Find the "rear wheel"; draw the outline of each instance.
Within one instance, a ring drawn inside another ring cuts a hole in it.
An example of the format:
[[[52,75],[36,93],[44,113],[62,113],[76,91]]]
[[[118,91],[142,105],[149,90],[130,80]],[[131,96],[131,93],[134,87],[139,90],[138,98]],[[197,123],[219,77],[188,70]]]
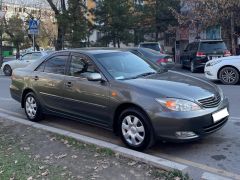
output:
[[[153,138],[153,131],[149,122],[150,122],[147,116],[138,109],[136,108],[128,108],[122,112],[119,118],[119,122],[118,126],[122,141],[130,148],[136,150],[141,151],[147,148],[152,145],[154,141]]]
[[[221,69],[219,74],[219,78],[223,84],[230,85],[234,85],[238,83],[239,81],[239,73],[235,68],[231,67],[226,67],[222,69]]]
[[[12,70],[10,66],[9,65],[5,65],[3,69],[4,74],[7,76],[11,76],[12,74]]]
[[[27,116],[27,118],[31,121],[36,122],[42,120],[43,116],[43,115],[40,103],[39,102],[36,97],[36,95],[32,92],[28,93],[25,97],[24,102],[24,106],[25,112]]]

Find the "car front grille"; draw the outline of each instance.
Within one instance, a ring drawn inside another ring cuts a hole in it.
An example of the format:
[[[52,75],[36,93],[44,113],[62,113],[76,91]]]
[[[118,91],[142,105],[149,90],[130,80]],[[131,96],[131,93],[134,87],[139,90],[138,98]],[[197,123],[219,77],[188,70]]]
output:
[[[220,104],[221,100],[221,97],[219,93],[217,94],[216,94],[213,96],[206,98],[198,100],[199,103],[205,108],[212,108],[216,107]]]
[[[218,122],[206,127],[204,127],[204,133],[207,134],[212,133],[218,130],[224,126],[228,119],[228,117],[224,118]]]

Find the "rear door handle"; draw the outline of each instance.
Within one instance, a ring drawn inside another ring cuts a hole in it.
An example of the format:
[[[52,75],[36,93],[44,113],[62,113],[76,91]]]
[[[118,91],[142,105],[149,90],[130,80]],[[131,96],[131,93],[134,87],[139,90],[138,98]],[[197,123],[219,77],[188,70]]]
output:
[[[68,82],[64,85],[69,88],[72,87],[72,82]]]

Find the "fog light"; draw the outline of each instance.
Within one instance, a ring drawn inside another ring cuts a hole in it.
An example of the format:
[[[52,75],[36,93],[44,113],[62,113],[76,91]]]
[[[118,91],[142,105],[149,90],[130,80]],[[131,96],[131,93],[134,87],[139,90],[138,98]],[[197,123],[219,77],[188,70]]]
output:
[[[176,131],[176,136],[181,139],[187,139],[196,138],[199,136],[195,133],[190,131],[178,131],[177,133]]]

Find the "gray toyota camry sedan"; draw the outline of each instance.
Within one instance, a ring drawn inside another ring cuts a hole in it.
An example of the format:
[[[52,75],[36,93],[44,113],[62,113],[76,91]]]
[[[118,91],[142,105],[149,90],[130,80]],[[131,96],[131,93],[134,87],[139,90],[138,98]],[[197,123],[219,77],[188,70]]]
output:
[[[56,52],[41,60],[32,64],[26,68],[14,70],[12,77],[12,83],[10,87],[11,94],[13,98],[21,103],[22,108],[24,108],[28,119],[32,121],[38,121],[42,119],[44,114],[52,114],[81,121],[111,130],[119,135],[124,143],[130,148],[137,150],[142,150],[153,145],[157,139],[180,142],[195,140],[218,130],[224,126],[228,119],[229,114],[228,107],[229,104],[221,89],[209,82],[173,71],[167,71],[129,52],[120,50],[68,50]]]

